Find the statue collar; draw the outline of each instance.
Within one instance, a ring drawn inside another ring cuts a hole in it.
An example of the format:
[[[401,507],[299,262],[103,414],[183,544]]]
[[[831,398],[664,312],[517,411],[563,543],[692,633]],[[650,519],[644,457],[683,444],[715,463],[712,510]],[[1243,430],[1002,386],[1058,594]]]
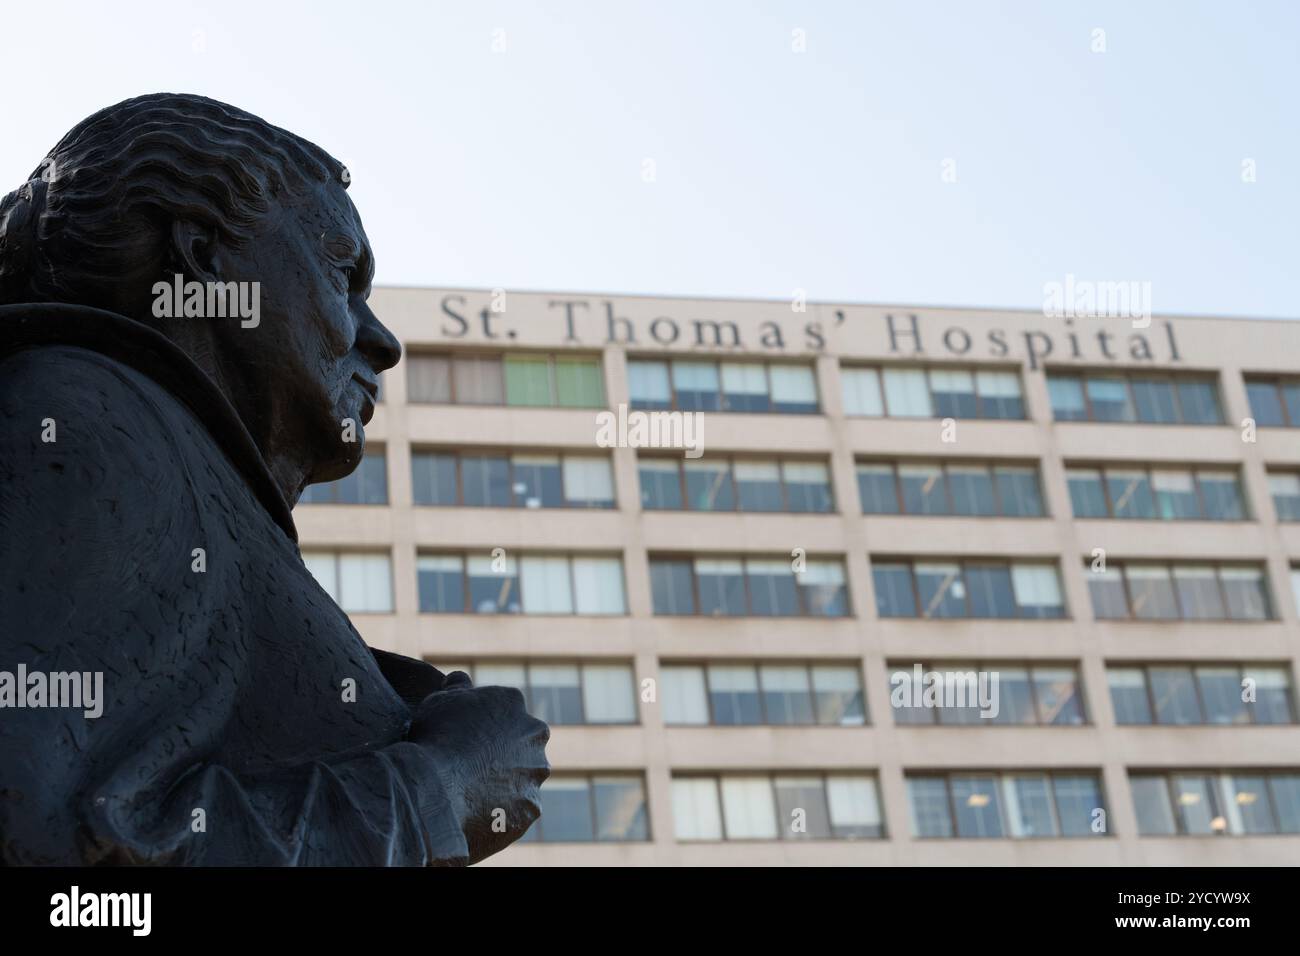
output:
[[[83,348],[108,356],[150,378],[183,403],[199,419],[246,480],[254,494],[289,538],[296,543],[297,536],[292,514],[256,444],[233,407],[209,376],[169,339],[146,326],[117,313],[86,306],[62,303],[26,303],[0,306],[0,358],[24,349],[59,345]]]

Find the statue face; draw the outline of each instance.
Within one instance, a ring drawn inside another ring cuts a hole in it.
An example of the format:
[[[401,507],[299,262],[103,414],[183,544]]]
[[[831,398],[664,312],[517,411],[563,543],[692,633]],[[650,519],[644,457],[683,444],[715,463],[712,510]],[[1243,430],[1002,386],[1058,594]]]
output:
[[[400,345],[367,305],[374,272],[373,256],[358,213],[341,184],[314,184],[300,196],[289,196],[259,225],[257,238],[239,250],[223,250],[222,279],[260,280],[260,322],[249,329],[234,320],[224,327],[222,339],[233,360],[222,364],[236,381],[241,413],[265,453],[271,442],[279,454],[287,450],[308,464],[309,482],[329,481],[352,472],[365,450],[363,426],[373,415],[379,372],[394,366],[400,357]]]

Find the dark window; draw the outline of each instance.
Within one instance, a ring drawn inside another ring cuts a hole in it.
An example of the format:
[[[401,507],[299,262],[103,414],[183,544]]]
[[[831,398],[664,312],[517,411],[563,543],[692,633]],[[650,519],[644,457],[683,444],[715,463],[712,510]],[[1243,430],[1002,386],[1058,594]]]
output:
[[[683,464],[689,506],[691,510],[706,511],[734,511],[736,506],[730,464],[725,461],[688,461]]]
[[[1037,472],[1033,467],[1013,466],[999,466],[994,468],[994,475],[1002,514],[1017,517],[1039,517],[1045,514]]]
[[[298,503],[327,504],[387,504],[386,468],[384,451],[376,449],[367,452],[358,466],[350,475],[332,482],[310,485],[304,489]]]
[[[412,452],[412,488],[414,503],[418,505],[430,505],[451,506],[458,504],[457,483],[457,455],[446,453]]]
[[[512,503],[509,460],[503,456],[478,456],[462,455],[461,463],[464,503],[469,506],[509,507]]]
[[[655,559],[650,562],[650,571],[654,613],[660,615],[688,615],[696,613],[694,593],[692,564],[690,560]]]
[[[965,584],[970,593],[970,616],[977,618],[1012,618],[1017,616],[1017,605],[1013,591],[1010,568],[1006,565],[983,565],[971,563],[965,566]]]
[[[893,466],[885,464],[858,464],[856,470],[860,498],[863,512],[867,514],[895,514],[899,512],[899,502]]]
[[[881,618],[902,617],[917,617],[917,610],[910,565],[903,564],[882,564],[873,562],[873,578],[878,614]]]
[[[1281,391],[1274,382],[1251,382],[1247,381],[1246,388],[1252,415],[1258,426],[1286,426],[1287,417],[1284,411]]]
[[[1093,469],[1068,469],[1066,473],[1073,513],[1076,518],[1105,518],[1110,514],[1107,505],[1106,489],[1103,485],[1100,471]]]
[[[643,507],[652,510],[680,510],[684,507],[678,462],[653,459],[640,459],[638,463],[639,480]]]

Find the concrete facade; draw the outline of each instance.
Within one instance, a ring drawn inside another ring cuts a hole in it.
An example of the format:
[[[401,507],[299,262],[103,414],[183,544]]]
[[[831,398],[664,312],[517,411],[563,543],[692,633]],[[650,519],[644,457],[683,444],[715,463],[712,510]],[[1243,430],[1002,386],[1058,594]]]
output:
[[[1300,835],[1139,837],[1128,775],[1131,768],[1300,768],[1300,726],[1118,726],[1107,691],[1106,665],[1124,661],[1284,662],[1296,687],[1300,626],[1290,575],[1300,561],[1300,524],[1276,520],[1265,467],[1300,467],[1300,428],[1259,428],[1254,441],[1243,440],[1242,421],[1251,417],[1242,375],[1300,375],[1300,322],[1154,317],[1146,328],[1126,318],[1061,318],[1026,312],[754,301],[394,288],[380,288],[370,303],[412,355],[424,349],[598,354],[610,409],[628,401],[628,357],[736,357],[809,362],[815,366],[821,415],[705,413],[705,456],[726,452],[814,455],[828,462],[837,510],[831,514],[710,513],[642,511],[635,448],[611,449],[617,500],[614,510],[455,508],[412,505],[412,447],[595,450],[592,410],[409,404],[403,365],[385,375],[383,399],[365,435],[387,453],[388,505],[300,505],[295,512],[304,549],[380,550],[392,557],[393,613],[351,615],[369,644],[439,663],[501,659],[631,662],[637,681],[656,677],[661,660],[849,660],[861,667],[867,726],[664,726],[660,704],[640,701],[637,726],[554,726],[549,752],[554,771],[626,771],[645,775],[650,840],[632,843],[537,843],[515,846],[490,862],[505,865],[984,864],[1229,865],[1300,863]],[[799,771],[868,770],[877,777],[886,837],[860,840],[679,842],[674,835],[671,775],[691,771]],[[1109,817],[1108,834],[1098,838],[920,839],[911,834],[905,771],[1082,767],[1101,774]],[[487,549],[619,552],[623,560],[627,615],[610,617],[420,613],[415,562],[420,549]],[[787,555],[793,549],[843,557],[852,614],[834,619],[665,617],[653,615],[648,556],[659,552]],[[1088,714],[1084,726],[897,726],[889,704],[887,662],[970,660],[1069,661],[1079,668]],[[871,554],[1043,558],[1059,565],[1065,620],[885,619],[877,617]],[[1264,566],[1275,619],[1262,622],[1148,622],[1095,620],[1084,565],[1097,547],[1117,561],[1147,558],[1247,561]],[[862,457],[1031,460],[1039,467],[1046,518],[863,516],[854,465]],[[1223,464],[1239,467],[1251,517],[1244,521],[1082,520],[1073,518],[1065,462]],[[864,418],[844,414],[840,369],[853,362],[1016,371],[1027,408],[1025,421],[959,421],[947,442],[940,419]],[[1166,425],[1053,421],[1044,369],[1199,371],[1216,376],[1226,425]]]

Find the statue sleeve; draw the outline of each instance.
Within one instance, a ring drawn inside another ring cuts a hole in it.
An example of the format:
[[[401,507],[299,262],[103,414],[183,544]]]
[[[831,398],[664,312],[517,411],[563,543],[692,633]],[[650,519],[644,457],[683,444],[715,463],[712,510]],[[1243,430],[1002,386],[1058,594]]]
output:
[[[0,862],[35,864],[130,863],[233,865],[456,865],[468,861],[468,847],[431,752],[405,738],[400,717],[353,728],[366,745],[292,765],[251,752],[242,765],[273,769],[244,771],[218,756],[233,729],[255,743],[263,735],[328,743],[335,728],[306,712],[299,727],[276,727],[266,693],[249,694],[260,659],[252,650],[254,638],[238,625],[239,605],[257,585],[242,567],[211,568],[198,585],[189,563],[196,526],[206,541],[236,541],[238,533],[204,495],[217,478],[206,457],[183,454],[182,443],[210,440],[195,418],[146,377],[82,349],[44,348],[16,353],[0,362],[0,793]],[[29,686],[16,683],[20,669],[25,674],[102,675],[95,716],[83,709],[35,705]],[[407,694],[440,683],[441,675],[413,661],[405,677]],[[384,679],[358,639],[358,672]],[[286,681],[302,680],[293,660],[282,661]]]

